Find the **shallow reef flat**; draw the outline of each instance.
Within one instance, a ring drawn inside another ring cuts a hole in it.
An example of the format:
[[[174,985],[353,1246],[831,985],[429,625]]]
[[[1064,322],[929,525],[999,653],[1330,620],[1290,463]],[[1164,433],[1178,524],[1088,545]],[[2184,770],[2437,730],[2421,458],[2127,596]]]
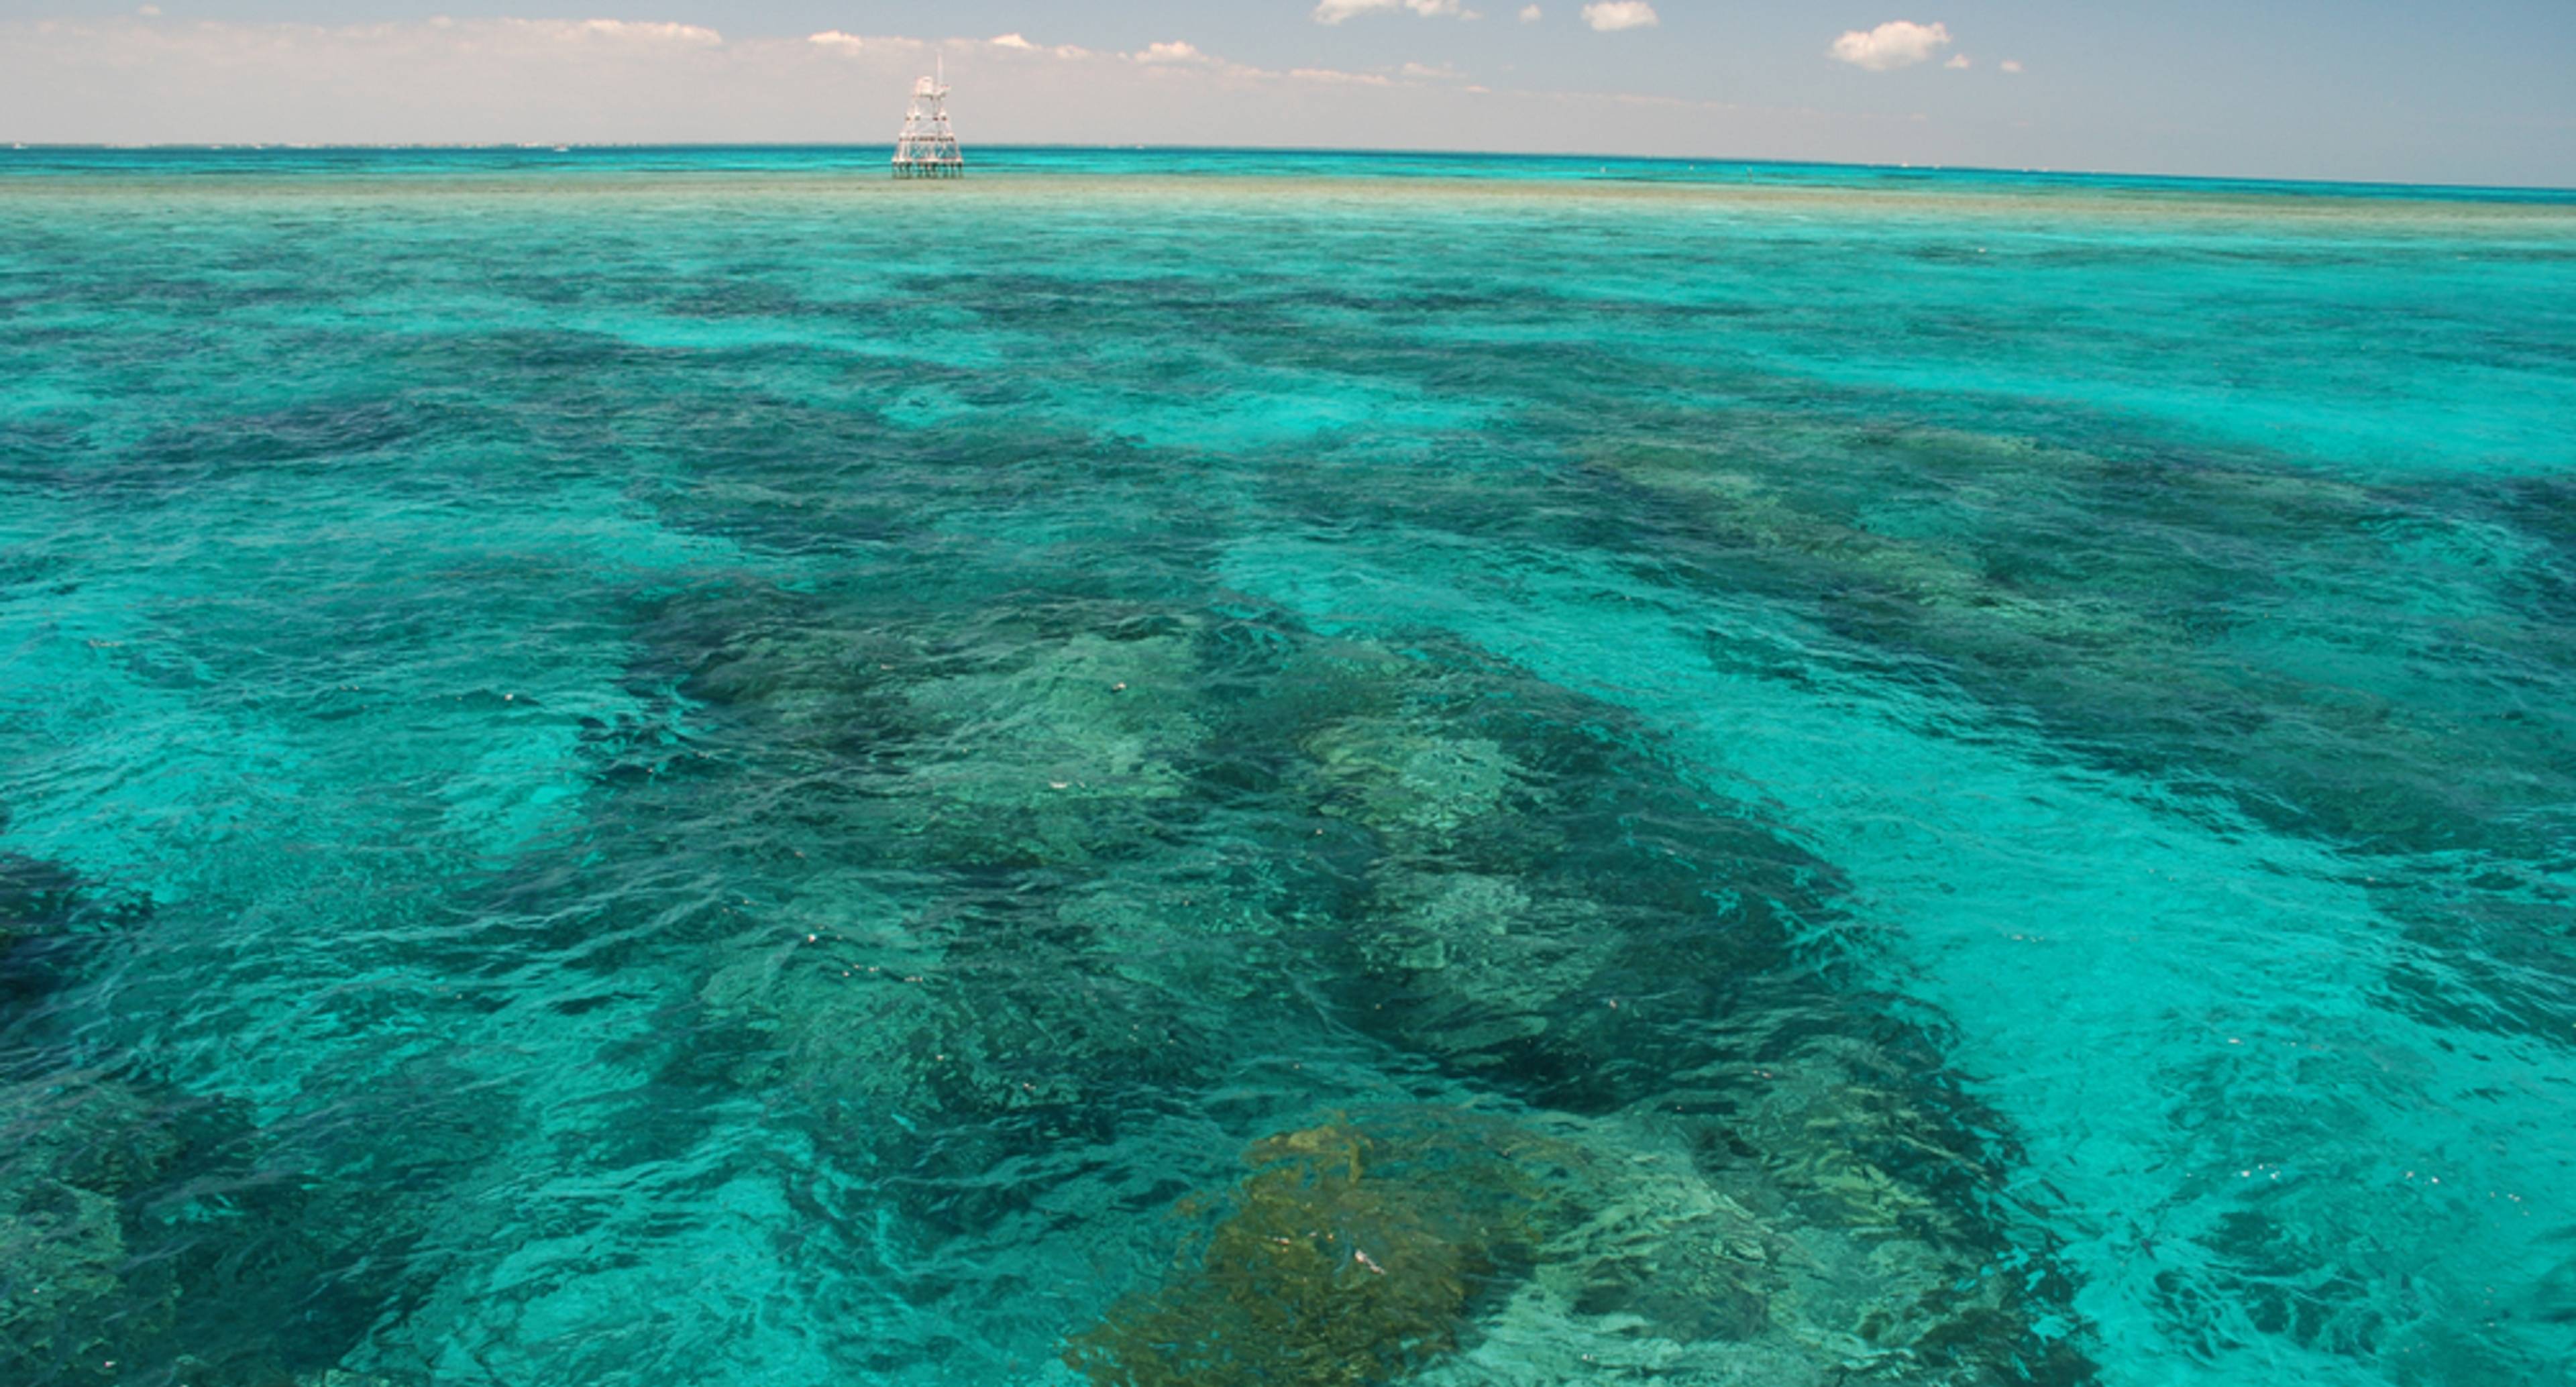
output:
[[[834,151],[51,153],[0,173],[0,1378],[37,1387],[656,1387],[1562,1383],[2514,1387],[2575,1373],[2576,949],[2566,932],[2576,699],[2576,210],[2554,194],[1412,156],[1004,151],[962,183],[896,187]]]
[[[1772,913],[1829,910],[1830,871],[1743,820],[1710,813],[1602,709],[1464,655],[1443,659],[1261,623],[1057,600],[1040,626],[995,614],[950,637],[981,659],[888,633],[672,660],[709,669],[715,735],[744,747],[848,760],[848,774],[808,773],[858,794],[767,810],[805,821],[751,836],[798,843],[811,880],[773,926],[717,942],[699,998],[712,1035],[741,1050],[729,1080],[782,1097],[841,1158],[908,1169],[915,1195],[874,1216],[981,1223],[1043,1209],[1071,1249],[1135,1237],[1067,1214],[1153,1177],[1126,1164],[1139,1134],[1182,1120],[1242,1134],[1260,1170],[1243,1189],[1181,1206],[1256,1222],[1380,1218],[1383,1230],[1285,1269],[1243,1263],[1275,1237],[1218,1216],[1203,1250],[1177,1249],[1171,1286],[1133,1291],[1067,1357],[1095,1380],[1385,1381],[1467,1350],[1503,1308],[1737,1367],[1756,1359],[1815,1382],[1864,1363],[1985,1382],[2051,1359],[2080,1376],[2080,1352],[2036,1332],[2023,1289],[1985,1269],[2016,1246],[2000,1211],[1945,1215],[1941,1199],[1995,1180],[1977,1139],[1944,1115],[1958,1097],[1897,1057],[1923,1045],[1847,1009],[1793,960]],[[1350,1053],[1426,1101],[1280,1134],[1313,1100],[1236,1093],[1249,1039],[1268,1055]],[[1637,1142],[1679,1186],[1625,1188],[1619,1141]],[[1580,1165],[1590,1186],[1506,1215],[1552,1181],[1550,1161]],[[1151,1348],[1185,1320],[1206,1337],[1178,1358]],[[1775,1244],[1797,1275],[1755,1290]],[[946,766],[971,745],[983,774],[960,778]],[[1702,1223],[1652,1212],[1657,1200],[1701,1209]],[[996,1164],[1025,1170],[1005,1194],[986,1179]],[[1078,1142],[1100,1153],[1072,1166],[1048,1159]],[[1317,1157],[1316,1168],[1270,1169],[1278,1152]],[[1354,1310],[1335,1288],[1387,1298]]]

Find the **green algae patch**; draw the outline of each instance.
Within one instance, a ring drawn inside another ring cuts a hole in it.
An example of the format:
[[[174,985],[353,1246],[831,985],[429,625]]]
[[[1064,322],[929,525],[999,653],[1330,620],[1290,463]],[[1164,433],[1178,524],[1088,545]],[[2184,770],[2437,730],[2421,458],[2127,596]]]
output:
[[[1390,1382],[1462,1344],[1485,1293],[1525,1271],[1536,1252],[1552,1162],[1510,1142],[1500,1125],[1449,1116],[1357,1123],[1338,1115],[1328,1123],[1256,1142],[1245,1155],[1253,1171],[1216,1205],[1216,1218],[1185,1243],[1163,1283],[1131,1293],[1113,1305],[1100,1324],[1072,1337],[1063,1358],[1097,1387],[1230,1387],[1235,1384],[1355,1387]],[[1189,1200],[1176,1213],[1202,1217],[1209,1206]]]

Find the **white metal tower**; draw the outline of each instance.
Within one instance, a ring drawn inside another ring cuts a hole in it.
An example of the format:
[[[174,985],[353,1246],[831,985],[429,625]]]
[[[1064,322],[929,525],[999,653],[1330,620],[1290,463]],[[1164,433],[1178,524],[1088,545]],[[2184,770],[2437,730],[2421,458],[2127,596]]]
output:
[[[896,177],[962,177],[964,165],[961,149],[953,133],[944,104],[950,90],[944,80],[944,55],[940,57],[936,75],[918,78],[893,157],[893,171]]]

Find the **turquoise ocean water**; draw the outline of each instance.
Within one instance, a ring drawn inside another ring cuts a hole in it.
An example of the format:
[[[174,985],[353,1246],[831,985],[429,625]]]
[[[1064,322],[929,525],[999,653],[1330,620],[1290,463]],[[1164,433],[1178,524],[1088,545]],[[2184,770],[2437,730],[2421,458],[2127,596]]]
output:
[[[1590,160],[983,150],[963,183],[893,184],[877,151],[0,151],[0,1381],[267,1387],[801,1387],[805,1384],[2537,1384],[2576,1370],[2576,194]]]

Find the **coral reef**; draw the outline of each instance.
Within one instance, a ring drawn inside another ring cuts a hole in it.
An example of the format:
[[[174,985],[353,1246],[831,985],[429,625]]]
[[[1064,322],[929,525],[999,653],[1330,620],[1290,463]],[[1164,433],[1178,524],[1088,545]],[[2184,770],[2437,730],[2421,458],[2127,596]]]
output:
[[[48,990],[63,971],[63,958],[84,940],[126,929],[150,917],[149,898],[107,889],[58,864],[0,850],[0,1007],[16,996]]]
[[[1199,1049],[1200,1037],[1177,1034],[1172,1012],[1155,989],[1110,973],[1095,960],[1073,950],[1020,948],[1001,959],[978,958],[972,949],[894,938],[819,937],[778,943],[745,939],[709,977],[699,995],[713,1020],[749,1027],[764,1039],[735,1072],[737,1080],[762,1088],[782,1083],[826,1104],[860,1098],[920,1115],[987,1116],[1096,1101],[1110,1088],[1158,1083]]]
[[[1480,737],[1427,735],[1399,720],[1357,719],[1329,725],[1306,740],[1323,781],[1337,793],[1326,812],[1350,812],[1371,828],[1418,850],[1432,850],[1453,842],[1459,833],[1503,809],[1517,769],[1499,744]],[[1347,811],[1335,799],[1349,802]]]
[[[2014,1267],[2032,1259],[1987,1189],[1993,1161],[1954,1120],[1962,1105],[1910,1032],[1833,989],[1791,941],[1832,912],[1833,871],[1682,777],[1627,717],[1450,645],[1394,646],[1109,603],[1057,602],[933,640],[896,622],[804,642],[762,619],[715,660],[678,656],[718,715],[693,738],[791,762],[801,796],[755,803],[760,842],[795,846],[787,890],[750,902],[705,956],[698,1030],[732,1082],[781,1102],[835,1159],[903,1170],[925,1246],[1052,1205],[1048,1190],[987,1179],[996,1166],[1072,1172],[1068,1151],[1116,1151],[1129,1124],[1214,1091],[1236,1055],[1310,1055],[1338,1027],[1509,1109],[1377,1108],[1294,1127],[1251,1144],[1242,1180],[1179,1211],[1188,1229],[1166,1275],[1132,1290],[1066,1345],[1066,1361],[1098,1384],[1302,1382],[1345,1387],[1469,1371],[1485,1341],[1531,1333],[1796,1385],[1900,1371],[1959,1387],[2020,1381],[2062,1349]],[[671,804],[685,825],[730,782],[721,768]]]
[[[1682,412],[1632,436],[1589,439],[1583,453],[1605,475],[1648,492],[1682,522],[1668,540],[1728,583],[1811,605],[1819,623],[1850,638],[1855,661],[1916,661],[1964,693],[2039,725],[2076,756],[2227,799],[2250,820],[2366,854],[2476,854],[2480,869],[2536,880],[2528,864],[2558,860],[2576,790],[2576,719],[2528,703],[2522,671],[2569,667],[2562,498],[2540,482],[2509,488],[2364,485],[2247,452],[2173,456],[2062,446],[1920,423],[1816,423],[1800,410]],[[2552,1036],[2533,977],[2562,990],[2575,974],[2560,951],[2531,950],[2519,922],[2489,920],[2478,892],[2430,901],[2382,889],[2378,905],[2405,923],[2414,944],[2473,974],[2498,1003],[2484,1024]],[[2490,957],[2521,951],[2537,971],[2489,968]]]
[[[718,941],[697,999],[716,1028],[739,1035],[732,1077],[758,1088],[785,1084],[818,1111],[903,1112],[907,1121],[1079,1111],[1121,1091],[1188,1082],[1227,1047],[1201,1030],[1191,998],[1249,993],[1238,953],[1276,935],[1283,892],[1269,853],[1209,841],[1186,802],[1209,735],[1201,714],[1200,631],[1190,620],[1121,603],[1060,603],[1034,611],[997,613],[973,638],[912,636],[897,622],[862,635],[823,625],[810,637],[778,633],[767,620],[711,658],[674,660],[703,671],[691,685],[768,755],[795,758],[814,793],[760,810],[765,841],[797,845],[793,892],[763,904],[764,925]]]
[[[2164,771],[2223,775],[2253,817],[2357,840],[2421,843],[2433,824],[2482,823],[2491,837],[2514,834],[2513,813],[2552,793],[2516,768],[2563,759],[2569,729],[2550,720],[2500,716],[2463,726],[2453,711],[2398,691],[2360,691],[2316,662],[2335,658],[2325,634],[2287,629],[2368,594],[2302,588],[2325,574],[2372,575],[2393,545],[2430,543],[2464,520],[2425,508],[2424,499],[2296,473],[2244,458],[2140,459],[1925,425],[1828,427],[1759,415],[1698,418],[1694,427],[1596,444],[1591,454],[1603,469],[1690,509],[1698,544],[1723,551],[1735,580],[1841,596],[1822,616],[1878,648],[1934,657],[1971,693],[2029,711],[2095,754]],[[2479,639],[2539,655],[2554,635],[2488,624]],[[2449,639],[2438,606],[2375,639]],[[2434,744],[2450,748],[2431,762],[2462,767],[2466,782],[2427,783],[2408,774]],[[2080,531],[2102,542],[2071,553],[2055,537]],[[2489,807],[2484,815],[2459,813],[2464,794]]]
[[[1661,1179],[1599,1178],[1585,1219],[1596,1247],[1553,1235],[1536,1287],[1514,1297],[1525,1313],[1619,1319],[1649,1336],[1677,1342],[1766,1338],[1775,1373],[1886,1368],[1959,1383],[2024,1381],[2033,1364],[2061,1361],[2042,1378],[2074,1379],[2086,1370],[2058,1336],[2042,1335],[2023,1287],[1990,1269],[2026,1256],[2000,1236],[1986,1155],[1955,1119],[1963,1100],[1937,1085],[1938,1059],[1911,1034],[1838,993],[1787,945],[1791,924],[1829,914],[1830,872],[1739,816],[1713,808],[1598,709],[1520,687],[1511,701],[1460,696],[1497,679],[1419,665],[1409,680],[1399,664],[1376,669],[1377,706],[1299,740],[1315,760],[1320,813],[1350,812],[1374,837],[1367,892],[1342,922],[1362,997],[1354,1021],[1474,1082],[1531,1103],[1598,1115],[1590,1149],[1648,1149],[1643,1119],[1696,1155]],[[1726,1244],[1793,1250],[1760,1293],[1743,1260],[1706,1253]],[[1615,1173],[1606,1157],[1582,1168]]]
[[[1760,1217],[1693,1158],[1675,1125],[1634,1117],[1575,1119],[1539,1113],[1409,1107],[1342,1114],[1254,1142],[1244,1155],[1251,1172],[1223,1194],[1186,1200],[1174,1212],[1189,1230],[1166,1273],[1123,1295],[1066,1343],[1064,1360],[1099,1387],[1271,1382],[1356,1387],[1405,1379],[1435,1383],[1523,1379],[1531,1342],[1592,1344],[1594,1373],[1626,1364],[1801,1387],[1880,1379],[1979,1387],[2083,1380],[2089,1369],[2079,1357],[2034,1340],[2002,1278],[1911,1241],[1871,1239],[1783,1211]],[[1754,1198],[1777,1197],[1754,1171]]]
[[[904,699],[919,734],[903,757],[904,775],[891,800],[900,831],[924,837],[938,860],[966,864],[1068,865],[1129,851],[1155,837],[1154,808],[1183,797],[1188,779],[1181,765],[1205,734],[1190,709],[1197,682],[1191,640],[1182,632],[1136,634],[1123,639],[1085,630],[1060,640],[1029,642],[1000,665],[947,669],[909,685]]]
[[[113,1372],[109,1364],[167,1332],[174,1319],[177,1292],[168,1268],[134,1261],[129,1254],[124,1198],[164,1176],[180,1157],[181,1143],[143,1098],[123,1086],[93,1076],[76,1085],[30,1082],[0,1085],[0,1381],[38,1383]]]
[[[0,948],[16,938],[30,936],[69,916],[79,896],[77,877],[59,867],[15,854],[0,852]]]
[[[1064,1359],[1098,1387],[1264,1384],[1358,1387],[1389,1382],[1456,1345],[1472,1329],[1472,1307],[1534,1251],[1542,1178],[1495,1146],[1501,1131],[1467,1121],[1359,1124],[1340,1118],[1263,1140],[1245,1152],[1253,1171],[1222,1202],[1222,1212],[1177,1256],[1170,1278],[1112,1305],[1101,1324],[1072,1337]]]
[[[1470,872],[1435,874],[1392,867],[1380,871],[1368,926],[1357,945],[1368,977],[1385,987],[1407,1034],[1424,1048],[1470,1070],[1523,1062],[1531,1047],[1558,1040],[1578,1005],[1568,994],[1616,962],[1616,929],[1608,915],[1583,897],[1537,896],[1512,877]]]
[[[278,1134],[252,1129],[237,1107],[95,1072],[58,1070],[46,1080],[0,1083],[0,1381],[37,1387],[108,1381],[146,1387],[286,1387],[319,1345],[335,1356],[385,1313],[404,1253],[425,1211],[407,1197],[299,1178],[285,1162],[312,1160],[316,1152],[285,1152]],[[299,1333],[283,1337],[278,1326],[292,1321]]]

